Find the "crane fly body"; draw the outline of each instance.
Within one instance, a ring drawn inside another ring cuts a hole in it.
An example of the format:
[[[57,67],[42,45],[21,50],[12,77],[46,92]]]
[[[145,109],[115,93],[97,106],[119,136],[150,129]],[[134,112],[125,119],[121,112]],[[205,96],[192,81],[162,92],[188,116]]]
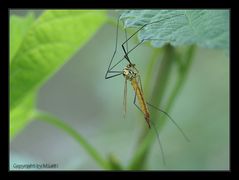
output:
[[[147,123],[149,128],[150,128],[150,114],[144,96],[142,89],[141,89],[137,80],[137,79],[139,76],[139,71],[136,69],[135,64],[129,64],[124,68],[123,73],[123,77],[124,75],[125,79],[130,81],[133,88],[135,92],[137,98],[139,102],[140,108],[142,111],[144,115],[144,117]]]

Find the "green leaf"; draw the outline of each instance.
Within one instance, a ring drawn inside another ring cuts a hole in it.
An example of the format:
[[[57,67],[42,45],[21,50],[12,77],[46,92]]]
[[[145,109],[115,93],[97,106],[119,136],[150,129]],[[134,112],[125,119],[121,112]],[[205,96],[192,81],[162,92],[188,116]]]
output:
[[[44,12],[33,24],[33,15],[29,15],[25,18],[11,17],[10,28],[10,54],[11,59],[10,70],[10,138],[14,137],[22,129],[29,123],[32,118],[32,113],[35,109],[34,102],[38,90],[48,78],[54,74],[76,51],[86,43],[103,24],[106,20],[106,15],[105,11],[84,10],[50,10]]]
[[[33,113],[35,106],[35,98],[36,94],[34,93],[32,93],[25,97],[21,102],[16,108],[10,110],[10,139],[14,138],[18,132],[19,132],[29,123],[32,118]]]
[[[21,43],[24,38],[24,37],[27,32],[27,31],[33,23],[34,21],[34,14],[32,13],[27,13],[29,14],[25,17],[21,17],[13,15],[10,18],[10,63],[13,57],[16,53]]]
[[[167,43],[169,43],[174,46],[197,44],[198,46],[206,48],[214,48],[229,49],[229,10],[134,10],[130,11],[126,11],[121,15],[121,19],[124,21],[125,27],[141,27],[146,24],[151,23],[140,30],[138,34],[140,41],[144,39],[153,39],[155,40],[150,40],[153,47],[161,47]]]
[[[88,41],[105,21],[106,19],[106,15],[104,11],[82,10],[49,10],[44,13],[40,17],[28,30],[11,63],[10,74],[10,105],[12,109],[14,107],[21,102],[21,100],[30,93],[36,90],[55,72],[81,47]]]

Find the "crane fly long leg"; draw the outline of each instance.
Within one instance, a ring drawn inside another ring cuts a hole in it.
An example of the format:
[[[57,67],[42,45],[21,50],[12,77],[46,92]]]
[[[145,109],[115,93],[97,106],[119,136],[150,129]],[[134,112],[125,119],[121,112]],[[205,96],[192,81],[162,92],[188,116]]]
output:
[[[117,22],[116,37],[116,41],[114,42],[116,42],[114,51],[111,59],[109,64],[105,75],[105,79],[109,79],[109,78],[117,76],[116,74],[112,76],[108,76],[108,73],[111,73],[111,70],[114,68],[111,68],[111,65],[114,58],[117,50],[118,36],[118,32],[119,18]],[[121,74],[119,73],[118,73],[119,75]]]
[[[129,53],[128,50],[128,41],[124,41],[125,44],[126,42],[126,51],[124,47],[123,46],[123,50],[125,54],[124,58],[123,58],[117,62],[117,63],[112,66],[111,66],[114,59],[115,55],[117,51],[118,41],[119,28],[120,16],[117,21],[116,36],[115,44],[115,48],[111,59],[109,64],[105,75],[105,79],[109,79],[113,77],[119,76],[120,75],[124,73],[121,71],[112,71],[113,69],[114,68],[119,64],[125,59],[130,63],[131,63],[127,55]],[[127,40],[127,32],[125,28],[125,36]],[[115,75],[108,76],[109,73],[111,73]]]
[[[123,72],[121,73],[116,74],[109,76],[108,77],[108,73],[112,73],[110,72],[111,71],[107,72],[107,77],[106,75],[105,79],[109,79],[123,74]]]
[[[146,38],[148,39],[144,39],[142,40],[132,48],[128,51],[127,52],[123,58],[122,57],[121,61],[126,58],[128,58],[128,55],[135,49],[144,42],[150,40],[161,40],[168,41],[168,39],[164,39],[162,38],[158,39],[154,38]],[[124,46],[121,47],[124,49]]]
[[[158,23],[168,19],[184,15],[185,17],[185,14],[179,14],[172,16],[163,18],[163,19],[156,21],[145,24],[139,28],[128,38],[123,42],[121,46],[122,46],[123,51],[126,52],[125,49],[124,45],[134,36],[145,27],[149,25]],[[142,41],[149,40],[151,39],[143,39]],[[127,57],[129,53],[126,53],[125,56]],[[163,40],[161,39],[153,39],[156,40]],[[140,42],[137,46],[142,43],[143,42]],[[135,46],[134,50],[136,48]],[[152,38],[151,40],[153,40]],[[129,52],[131,52],[130,50]]]
[[[157,137],[157,140],[160,148],[161,154],[163,160],[163,164],[166,165],[165,154],[164,153],[163,146],[161,142],[159,134],[155,125],[154,122],[150,120],[151,121],[149,121],[153,128]],[[139,111],[143,113],[143,112],[140,108],[136,103],[136,94],[135,92],[134,100],[134,104],[139,110]]]
[[[129,40],[145,27],[149,25],[161,22],[164,20],[176,17],[184,15],[185,17],[185,14],[179,14],[172,16],[163,18],[163,19],[156,21],[155,21],[145,24],[142,26],[137,30],[127,39],[126,40],[123,44],[123,46],[126,42],[127,41]]]
[[[139,111],[143,113],[143,112],[140,108],[136,103],[136,92],[135,92],[133,104],[139,109]],[[142,92],[143,92],[142,86],[139,74],[138,77],[138,83],[140,83],[140,87]]]
[[[109,79],[123,74],[123,71],[113,71],[113,68],[121,62],[123,60],[121,60],[115,64],[115,65],[111,67],[113,61],[116,53],[117,52],[118,38],[119,20],[120,21],[118,17],[116,32],[115,48],[111,59],[109,64],[105,75],[105,79]],[[108,76],[109,73],[113,74],[115,75]]]
[[[186,141],[190,142],[190,140],[184,132],[172,117],[165,111],[161,109],[160,109],[153,105],[147,102],[148,105],[161,112],[167,116],[171,121],[178,129],[181,133],[185,139]]]
[[[163,146],[161,142],[159,134],[155,125],[153,121],[149,120],[149,122],[152,126],[154,130],[157,137],[157,140],[160,148],[161,154],[163,160],[163,164],[166,165],[165,155],[164,154]],[[134,100],[134,104],[143,114],[143,112],[140,108],[136,103],[136,94],[135,92]],[[141,91],[143,92],[143,90],[140,76],[138,76],[138,81],[137,79],[138,84],[140,84]]]
[[[133,104],[137,107],[139,111],[143,113],[143,112],[140,108],[136,103],[136,92],[135,92]]]
[[[167,40],[168,42],[168,39],[164,39],[162,38],[158,39],[152,38],[146,38],[148,39],[144,39],[142,40],[132,48],[128,51],[127,49],[127,53],[124,47],[123,45],[122,48],[125,54],[123,58],[118,62],[116,63],[118,64],[115,64],[112,68],[114,67],[121,62],[125,59],[130,63],[132,64],[130,60],[129,59],[128,55],[135,49],[144,42],[150,40],[165,40],[166,41]],[[127,47],[128,49],[128,44]]]
[[[115,67],[125,59],[131,64],[132,64],[128,56],[132,51],[145,41],[148,40],[163,40],[161,37],[160,39],[150,38],[144,39],[135,46],[129,50],[128,47],[128,41],[134,36],[141,30],[148,25],[154,24],[162,21],[168,19],[178,16],[184,15],[186,14],[177,14],[179,15],[171,16],[166,18],[160,19],[162,20],[152,22],[144,25],[141,27],[128,38],[127,35],[126,28],[125,31],[125,35],[126,39],[121,45],[125,55],[124,56],[121,60],[118,61],[115,65],[111,66],[114,58],[117,51],[118,41],[118,34],[119,28],[120,16],[117,21],[116,36],[116,40],[115,49],[109,64],[108,67],[107,71],[105,75],[105,79],[110,79],[110,78],[118,76],[122,74],[122,72],[121,72],[117,74],[116,75],[114,71],[112,71],[114,67]],[[111,73],[115,75],[108,76],[108,73]],[[124,46],[126,43],[126,49]]]
[[[123,115],[124,119],[126,118],[127,104],[127,80],[125,77],[124,91],[124,96],[123,105],[124,111]],[[127,40],[127,31],[128,30],[124,29],[125,37]],[[126,43],[126,50],[128,54],[128,43]]]
[[[156,126],[153,121],[150,121],[156,134],[159,145],[160,146],[161,154],[163,160],[163,164],[166,165],[166,162],[163,148],[162,142],[161,142],[159,134],[157,130]]]
[[[184,137],[189,143],[190,141],[190,140],[186,135],[184,132],[172,117],[165,111],[159,108],[158,108],[155,106],[147,102],[146,101],[147,105],[148,105],[152,107],[158,111],[161,112],[167,116],[172,122],[179,130]],[[138,76],[138,80],[141,88],[142,93],[143,91],[143,90],[140,76]]]

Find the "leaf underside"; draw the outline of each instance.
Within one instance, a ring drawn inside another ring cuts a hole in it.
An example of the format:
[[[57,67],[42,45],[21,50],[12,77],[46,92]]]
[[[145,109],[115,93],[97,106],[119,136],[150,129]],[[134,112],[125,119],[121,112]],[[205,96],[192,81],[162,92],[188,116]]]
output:
[[[195,44],[201,47],[206,48],[212,48],[229,49],[229,10],[131,10],[129,11],[124,11],[121,16],[121,20],[123,20],[125,28],[139,28],[148,23],[143,29],[138,32],[138,37],[140,41],[146,39],[154,39],[150,40],[152,47],[161,47],[168,43],[174,46],[190,45]],[[152,22],[156,23],[150,24]]]

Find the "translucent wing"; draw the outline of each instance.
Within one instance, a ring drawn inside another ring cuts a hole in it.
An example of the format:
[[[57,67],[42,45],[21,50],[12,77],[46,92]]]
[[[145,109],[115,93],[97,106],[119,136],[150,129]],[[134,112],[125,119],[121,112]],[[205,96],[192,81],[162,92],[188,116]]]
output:
[[[124,110],[123,114],[124,120],[126,116],[127,102],[127,79],[125,78],[124,92],[123,106],[123,112]]]

